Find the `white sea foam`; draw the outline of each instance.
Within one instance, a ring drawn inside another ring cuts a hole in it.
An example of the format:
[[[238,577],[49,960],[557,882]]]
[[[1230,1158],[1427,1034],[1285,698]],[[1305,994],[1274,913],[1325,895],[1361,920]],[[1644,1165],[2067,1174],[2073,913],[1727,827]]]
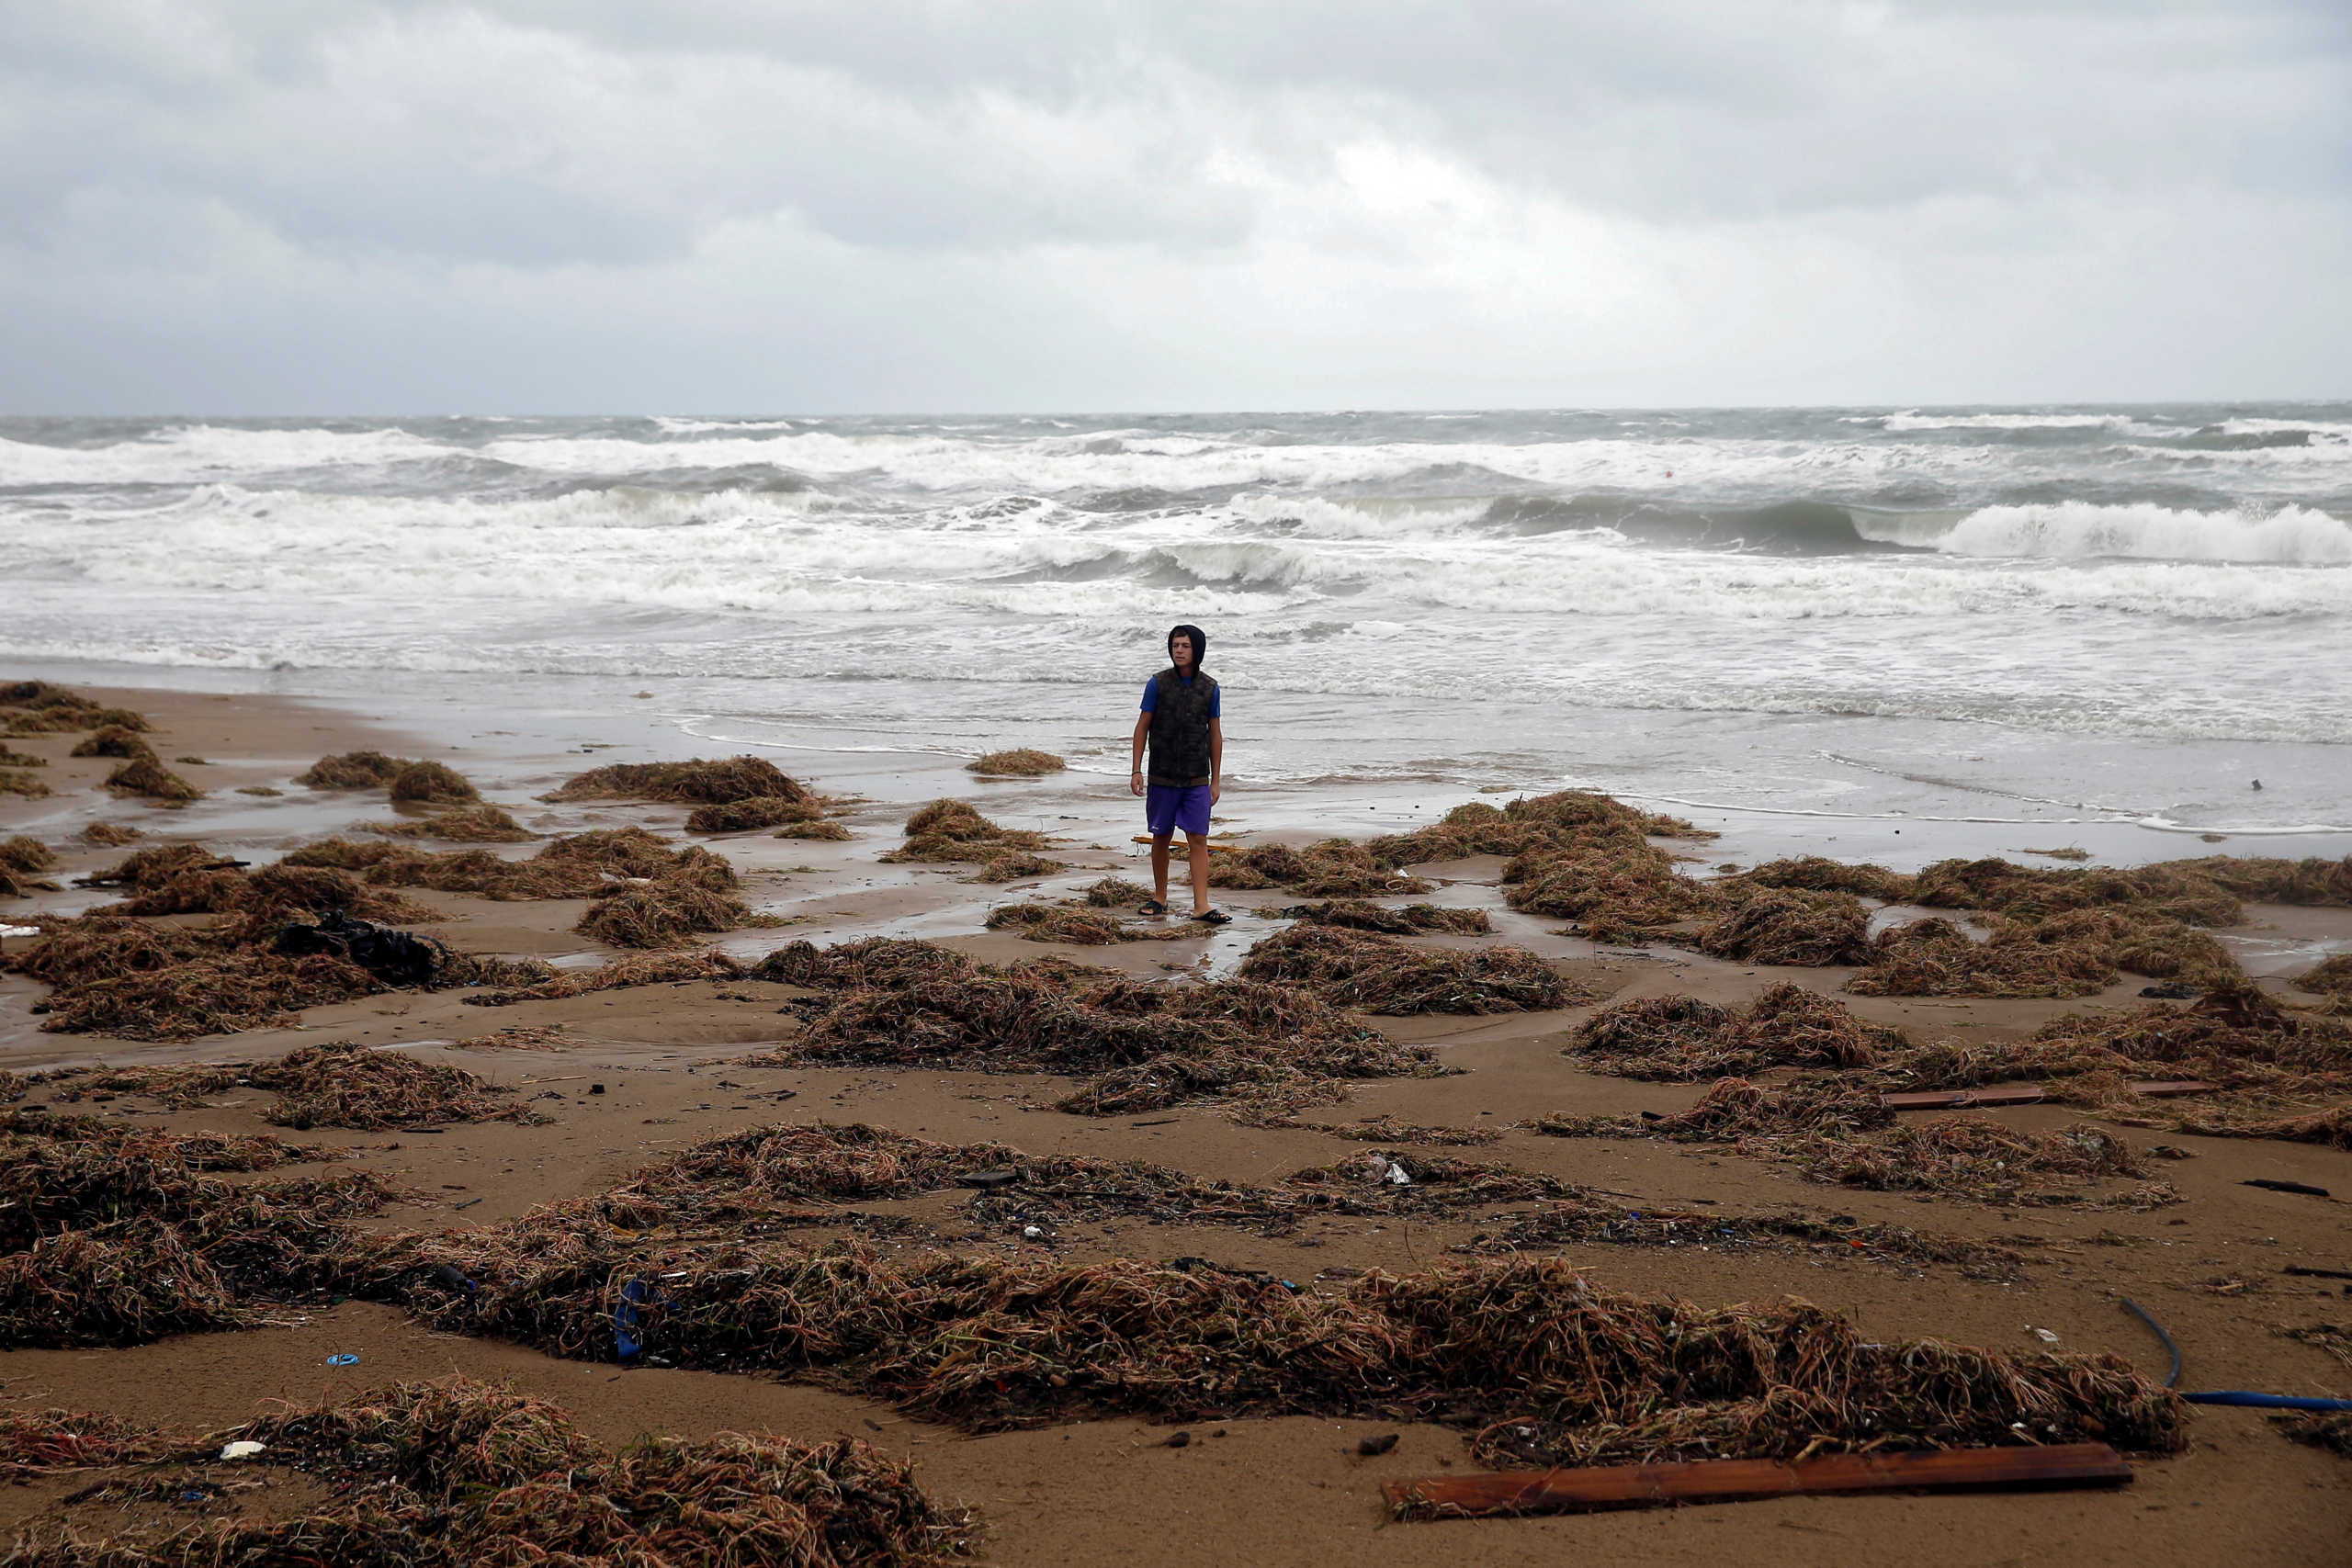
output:
[[[456,455],[458,449],[416,436],[396,427],[353,432],[319,429],[266,430],[201,425],[170,428],[143,438],[96,446],[62,446],[0,439],[0,485],[190,482],[221,477],[329,467],[369,466]]]
[[[2290,505],[2267,513],[2188,511],[2154,505],[2104,505],[2069,502],[2048,505],[1985,507],[1972,513],[1934,543],[1949,554],[1983,557],[2079,558],[2121,557],[2186,561],[2229,561],[2338,565],[2352,563],[2352,524],[2318,511]]]
[[[2104,430],[2146,437],[2189,434],[2197,426],[2149,423],[2129,414],[2111,412],[2024,412],[1928,413],[1908,411],[1886,415],[1848,416],[1848,423],[1871,423],[1889,432],[1944,430],[2023,431],[2031,430]]]

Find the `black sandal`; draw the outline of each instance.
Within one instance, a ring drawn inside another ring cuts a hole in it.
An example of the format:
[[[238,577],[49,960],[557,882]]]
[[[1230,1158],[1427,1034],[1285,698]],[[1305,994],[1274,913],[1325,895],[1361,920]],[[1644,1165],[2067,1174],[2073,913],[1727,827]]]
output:
[[[1156,897],[1145,901],[1140,907],[1138,913],[1144,916],[1164,916],[1169,912],[1166,905]]]
[[[1213,908],[1207,910],[1194,914],[1191,918],[1193,922],[1219,926],[1231,923],[1231,917],[1220,910]]]

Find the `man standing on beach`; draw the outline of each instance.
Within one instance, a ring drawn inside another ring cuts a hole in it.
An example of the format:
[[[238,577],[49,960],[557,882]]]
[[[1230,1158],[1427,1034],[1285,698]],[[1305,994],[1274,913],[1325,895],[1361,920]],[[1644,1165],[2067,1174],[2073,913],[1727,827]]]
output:
[[[1188,841],[1194,920],[1214,924],[1228,924],[1231,918],[1211,907],[1208,895],[1210,816],[1221,789],[1222,750],[1221,694],[1218,682],[1201,671],[1207,638],[1198,626],[1180,624],[1166,639],[1171,665],[1147,683],[1132,740],[1132,792],[1146,797],[1156,896],[1142,908],[1147,915],[1168,913],[1170,852],[1172,835],[1181,827]],[[1147,739],[1151,752],[1148,774],[1144,761]]]

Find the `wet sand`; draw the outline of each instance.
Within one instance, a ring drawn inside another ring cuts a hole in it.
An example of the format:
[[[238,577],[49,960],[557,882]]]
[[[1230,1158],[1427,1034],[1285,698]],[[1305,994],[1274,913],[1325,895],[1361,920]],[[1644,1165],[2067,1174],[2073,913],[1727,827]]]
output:
[[[2352,1463],[2281,1439],[2256,1411],[2199,1410],[2187,1453],[2141,1463],[2134,1485],[2114,1495],[1802,1500],[1582,1517],[1386,1525],[1375,1488],[1384,1478],[1474,1469],[1456,1430],[1298,1418],[1204,1423],[1182,1450],[1140,1421],[1080,1423],[979,1438],[909,1419],[888,1405],[762,1378],[565,1362],[514,1346],[430,1335],[391,1309],[356,1302],[241,1333],[190,1337],[125,1350],[13,1351],[0,1365],[5,1408],[77,1407],[196,1427],[240,1420],[258,1402],[457,1371],[503,1379],[569,1405],[596,1438],[763,1428],[809,1440],[846,1432],[914,1457],[932,1493],[980,1509],[990,1559],[1010,1563],[1502,1564],[1585,1558],[1772,1563],[2341,1563],[2352,1555]],[[1349,1103],[1306,1113],[1327,1124],[1374,1116],[1504,1133],[1467,1154],[1599,1188],[1628,1207],[1842,1215],[2002,1243],[2024,1259],[2018,1280],[1796,1249],[1575,1246],[1566,1252],[1601,1287],[1717,1303],[1794,1293],[1852,1316],[1868,1338],[1928,1336],[2000,1349],[2112,1350],[2161,1377],[2164,1352],[2118,1302],[2132,1296],[2162,1316],[2188,1356],[2183,1386],[2352,1393],[2352,1371],[2278,1327],[2352,1318],[2346,1286],[2281,1273],[2286,1265],[2352,1269],[2352,1155],[2308,1145],[2124,1132],[2191,1151],[2163,1172],[2188,1201],[2145,1213],[2001,1207],[1809,1184],[1784,1167],[1645,1141],[1544,1138],[1510,1125],[1543,1114],[1678,1111],[1704,1089],[1585,1074],[1558,1054],[1587,1007],[1545,1013],[1380,1020],[1393,1039],[1434,1045],[1461,1077],[1355,1084]],[[430,1198],[388,1210],[385,1228],[466,1226],[608,1187],[643,1164],[712,1135],[769,1122],[864,1122],[937,1140],[1148,1160],[1204,1178],[1259,1183],[1367,1149],[1319,1131],[1238,1127],[1211,1107],[1097,1121],[1044,1109],[1066,1085],[1035,1076],[754,1068],[730,1061],[794,1032],[775,987],[694,981],[485,1010],[454,992],[377,996],[304,1013],[301,1027],[164,1045],[40,1032],[37,984],[0,976],[0,1067],[261,1057],[343,1038],[454,1062],[527,1094],[548,1125],[455,1124],[439,1134],[310,1133]],[[994,960],[1056,953],[1142,976],[1221,974],[1280,923],[1249,912],[1283,895],[1219,893],[1237,922],[1215,938],[1079,950],[984,932],[992,904],[1069,893],[1107,873],[1147,882],[1123,781],[1095,774],[986,784],[933,759],[798,753],[775,760],[818,790],[853,795],[847,843],[741,835],[705,841],[738,865],[751,906],[794,924],[728,933],[715,944],[747,958],[801,936],[821,944],[876,933],[933,938]],[[533,798],[581,769],[655,757],[644,742],[586,752],[541,734],[433,736],[279,697],[85,690],[150,716],[156,752],[210,794],[182,811],[118,802],[96,787],[112,763],[66,758],[76,735],[11,741],[50,760],[47,799],[0,798],[0,837],[28,831],[61,852],[61,884],[121,857],[73,837],[91,819],[121,822],[255,861],[389,814],[382,792],[316,793],[289,781],[321,754],[365,746],[450,762],[537,832],[633,823],[676,832],[684,808],[619,803],[549,807]],[[1062,1260],[1197,1256],[1330,1290],[1366,1269],[1429,1267],[1483,1224],[1326,1218],[1288,1237],[1139,1222],[1064,1225],[1043,1244],[971,1221],[958,1194],[860,1206],[920,1220],[960,1250],[1012,1254],[1044,1246]],[[1673,992],[1738,1002],[1785,978],[1832,993],[1850,971],[1729,965],[1679,949],[1602,950],[1504,906],[1498,859],[1424,866],[1438,903],[1487,909],[1499,940],[1533,949],[1611,998]],[[1039,883],[973,885],[967,867],[880,864],[912,802],[961,794],[1003,824],[1055,834],[1070,869]],[[445,919],[423,927],[469,951],[585,963],[613,955],[571,931],[582,902],[506,903],[417,891]],[[2064,1010],[2137,1000],[2136,976],[2090,1002],[1840,998],[1920,1038],[2011,1039]],[[1429,822],[1459,798],[1337,800],[1324,818],[1259,807],[1244,787],[1220,806],[1221,833],[1295,840]],[[2251,973],[2274,976],[2352,946],[2352,911],[2256,907],[2228,940]],[[176,1131],[263,1132],[264,1096],[230,1094],[199,1111],[79,1103]],[[453,1043],[512,1024],[563,1023],[574,1043],[554,1052],[456,1050]],[[1704,847],[1708,864],[1767,859],[1792,829],[1783,824]],[[0,906],[0,918],[84,908],[112,895],[75,889]],[[1991,1113],[2023,1127],[2080,1120],[2070,1108],[2027,1106]],[[45,1486],[0,1490],[0,1524],[40,1506]],[[2331,1200],[2250,1189],[2250,1177],[2330,1187]],[[1922,837],[1912,863],[1978,847]],[[1389,1454],[1359,1457],[1360,1437],[1400,1429]],[[1873,859],[1860,844],[1821,842],[1818,853]]]

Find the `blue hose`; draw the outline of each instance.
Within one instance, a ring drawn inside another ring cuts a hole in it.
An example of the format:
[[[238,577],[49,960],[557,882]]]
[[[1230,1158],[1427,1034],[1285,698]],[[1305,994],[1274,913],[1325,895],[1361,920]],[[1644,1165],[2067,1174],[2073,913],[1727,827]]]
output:
[[[2352,1399],[2274,1394],[2244,1391],[2213,1391],[2181,1393],[2180,1398],[2193,1404],[2323,1412],[2352,1412]]]

